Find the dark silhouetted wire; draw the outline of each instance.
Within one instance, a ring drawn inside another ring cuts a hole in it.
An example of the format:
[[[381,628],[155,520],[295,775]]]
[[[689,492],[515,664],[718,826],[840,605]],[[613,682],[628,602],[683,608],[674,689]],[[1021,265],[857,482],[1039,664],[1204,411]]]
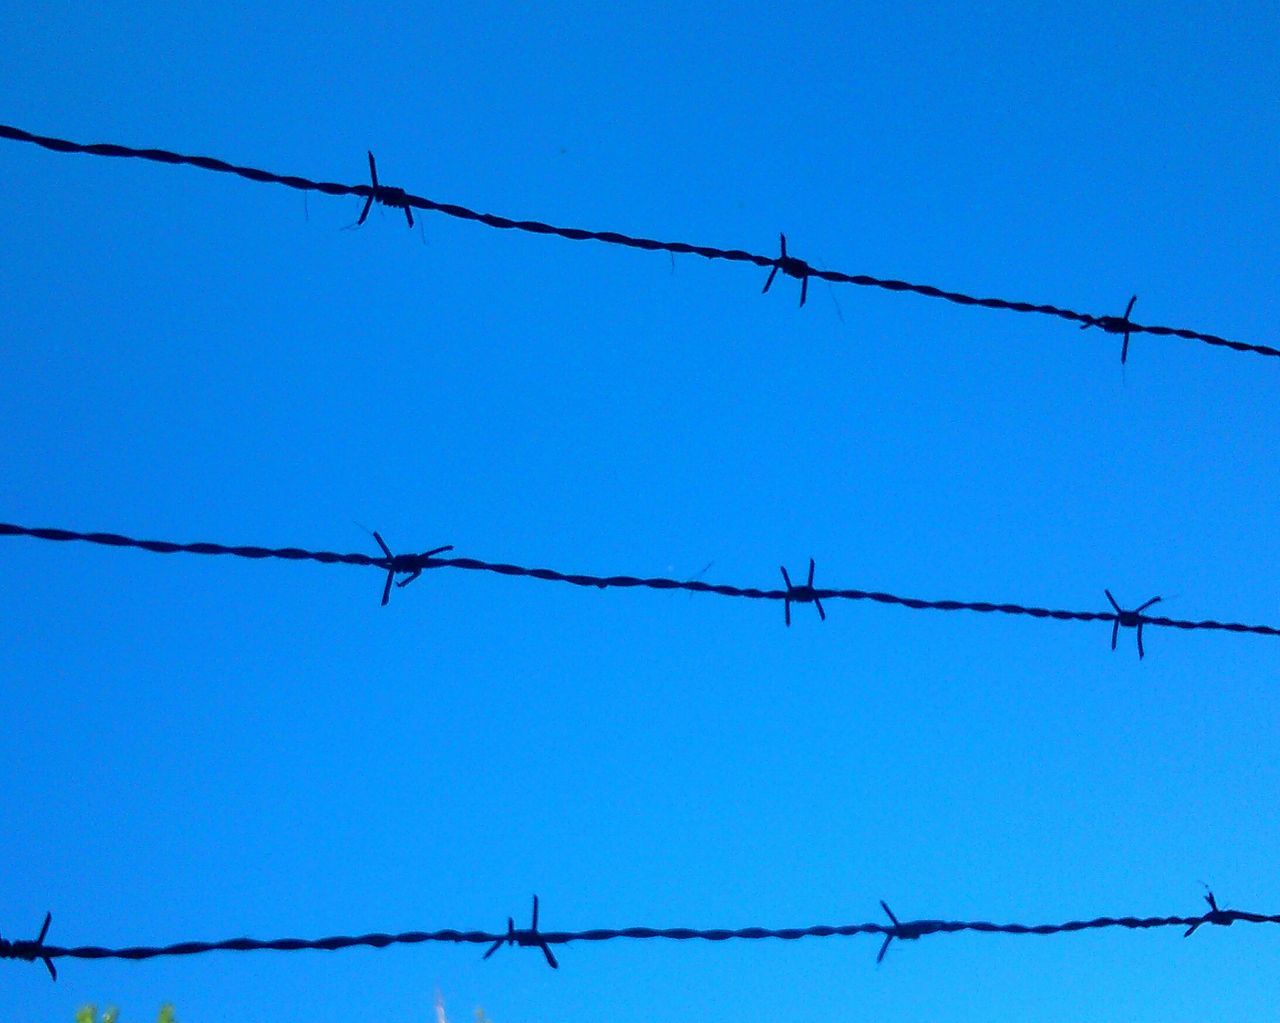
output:
[[[162,149],[141,149],[112,144],[86,144],[32,133],[14,126],[0,125],[0,138],[33,144],[55,152],[138,159],[237,175],[248,180],[338,196],[357,196],[365,200],[361,222],[374,201],[404,210],[412,223],[411,208],[431,211],[501,229],[509,229],[579,241],[594,241],[649,251],[662,251],[751,264],[771,271],[763,289],[767,291],[778,271],[801,281],[801,305],[807,296],[808,278],[920,295],[963,305],[1056,317],[1123,336],[1122,362],[1127,360],[1130,335],[1139,333],[1192,340],[1219,347],[1271,357],[1280,357],[1280,348],[1241,342],[1189,329],[1137,324],[1124,316],[1088,314],[1053,305],[968,295],[930,285],[815,268],[786,252],[785,240],[779,256],[767,256],[739,250],[644,238],[611,231],[597,231],[558,226],[538,221],[513,219],[407,193],[402,189],[378,184],[370,153],[372,183],[351,185],[278,174],[205,156],[185,155]]]
[[[218,951],[336,951],[357,947],[382,949],[395,945],[434,943],[488,945],[485,960],[504,945],[539,948],[552,969],[559,966],[550,946],[570,943],[621,940],[697,940],[710,941],[823,938],[870,934],[884,937],[876,960],[881,962],[892,940],[916,940],[929,935],[968,932],[1014,935],[1051,935],[1116,928],[1139,930],[1174,927],[1183,928],[1187,938],[1203,925],[1229,926],[1237,922],[1252,924],[1280,924],[1280,916],[1219,908],[1211,891],[1205,898],[1210,910],[1195,916],[1116,917],[1110,916],[1048,924],[995,923],[986,921],[955,921],[928,919],[901,922],[884,901],[880,903],[890,922],[781,928],[752,927],[725,929],[628,927],[567,931],[538,930],[536,895],[531,928],[516,929],[510,917],[505,932],[443,930],[322,937],[314,939],[288,938],[261,940],[244,937],[215,941],[186,941],[168,945],[120,947],[82,946],[67,947],[44,944],[50,922],[48,915],[38,940],[0,940],[0,958],[44,962],[56,980],[52,960],[62,958],[93,960],[110,959],[139,961],[162,957],[195,955]]]
[[[659,577],[607,576],[571,573],[475,559],[436,556],[450,547],[439,547],[424,554],[392,554],[379,534],[374,534],[384,555],[227,545],[206,542],[188,543],[136,539],[113,533],[71,531],[67,529],[0,523],[0,536],[22,536],[50,541],[67,542],[74,541],[167,554],[178,553],[233,556],[254,559],[278,559],[375,567],[387,574],[383,592],[383,604],[389,594],[391,580],[398,575],[407,576],[396,584],[403,587],[428,569],[451,568],[550,581],[597,589],[626,588],[677,590],[748,599],[782,601],[788,625],[791,603],[814,603],[824,621],[826,616],[820,601],[832,599],[873,601],[918,610],[965,611],[1019,615],[1060,621],[1105,622],[1113,625],[1113,648],[1119,628],[1165,627],[1186,630],[1212,630],[1280,637],[1280,627],[1208,620],[1192,621],[1143,614],[1141,610],[1121,610],[1108,592],[1114,611],[1072,611],[1009,603],[950,600],[927,600],[861,589],[813,587],[813,559],[806,585],[793,586],[783,569],[785,589],[765,589]]]

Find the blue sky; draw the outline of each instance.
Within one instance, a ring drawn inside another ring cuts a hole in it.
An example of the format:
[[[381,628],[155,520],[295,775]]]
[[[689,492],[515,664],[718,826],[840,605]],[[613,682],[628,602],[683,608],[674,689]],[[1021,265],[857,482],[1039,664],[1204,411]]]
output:
[[[51,909],[58,944],[123,944],[449,927],[499,929],[540,893],[544,927],[797,925],[878,920],[882,898],[901,916],[1044,922],[1106,914],[1197,913],[1205,881],[1226,906],[1276,912],[1278,644],[1265,638],[1148,630],[1146,660],[1108,649],[1109,627],[830,603],[825,624],[804,607],[788,631],[777,605],[678,594],[592,591],[469,573],[431,572],[381,607],[375,570],[179,557],[9,539],[0,543],[5,769],[0,934],[27,937]],[[501,232],[424,213],[420,232],[386,209],[349,232],[361,205],[184,169],[52,154],[6,142],[0,297],[5,310],[0,519],[153,537],[375,551],[367,526],[402,551],[453,543],[461,555],[584,571],[677,575],[767,587],[816,558],[819,584],[1105,610],[1104,586],[1132,605],[1160,593],[1170,616],[1275,622],[1276,363],[1181,341],[1137,336],[1122,371],[1117,337],[1056,322],[814,282],[800,311],[794,283],[742,266]],[[1270,5],[864,6],[513,7],[374,5],[237,14],[138,4],[123,12],[46,5],[0,12],[2,121],[71,139],[173,148],[330,180],[363,181],[371,148],[384,183],[502,214],[771,252],[779,230],[810,263],[1110,314],[1139,294],[1134,317],[1272,345],[1280,335],[1278,27]],[[1041,939],[966,935],[896,945],[877,969],[875,938],[786,943],[568,945],[554,974],[535,951],[443,947],[62,964],[56,986],[38,966],[5,966],[0,1017],[69,1022],[82,1002],[117,1003],[131,1022],[172,1000],[182,1021],[431,1020],[438,990],[453,1020],[525,1021],[814,1019],[891,1013],[898,1020],[1258,1018],[1274,1009],[1275,935],[1244,926],[1196,934],[1109,932]]]

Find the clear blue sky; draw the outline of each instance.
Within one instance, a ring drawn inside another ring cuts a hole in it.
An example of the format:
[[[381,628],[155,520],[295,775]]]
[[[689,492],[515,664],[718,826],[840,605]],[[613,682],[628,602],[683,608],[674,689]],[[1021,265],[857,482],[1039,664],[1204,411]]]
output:
[[[650,592],[597,592],[471,573],[431,572],[380,608],[377,571],[144,553],[0,540],[3,760],[0,934],[30,937],[48,908],[57,944],[122,944],[448,927],[500,929],[540,893],[544,927],[800,925],[879,919],[882,897],[902,916],[1046,922],[1102,914],[1196,913],[1206,881],[1228,906],[1277,912],[1279,642],[1152,629],[1140,664],[1129,632],[1112,655],[1107,627],[830,602],[825,624],[805,607],[787,631],[779,605]],[[1118,338],[1068,324],[814,282],[803,311],[787,278],[764,297],[753,268],[507,233],[426,214],[412,233],[392,209],[347,232],[361,205],[179,168],[53,154],[4,143],[0,519],[155,537],[376,551],[364,525],[405,551],[452,543],[462,555],[587,571],[677,575],[768,587],[817,558],[819,584],[1105,610],[1104,586],[1132,605],[1160,593],[1171,616],[1280,619],[1275,531],[1277,363],[1180,341],[1138,336],[1122,373]],[[167,147],[332,180],[363,181],[371,148],[385,183],[502,214],[771,252],[780,230],[810,263],[1115,314],[1138,292],[1135,317],[1273,345],[1280,337],[1280,33],[1273,5],[1005,5],[941,12],[929,5],[558,7],[375,4],[270,14],[12,5],[0,15],[2,121],[80,140]],[[791,1020],[1257,1020],[1275,1011],[1276,933],[1242,927],[1034,938],[964,935],[896,945],[877,969],[875,938],[784,943],[567,945],[553,973],[535,951],[446,946],[99,963],[64,960],[55,986],[39,966],[3,965],[0,1019],[59,1023],[84,1002],[118,1003],[131,1023],[174,1001],[181,1021],[430,1021],[437,989],[456,1023],[481,1006],[494,1023]]]

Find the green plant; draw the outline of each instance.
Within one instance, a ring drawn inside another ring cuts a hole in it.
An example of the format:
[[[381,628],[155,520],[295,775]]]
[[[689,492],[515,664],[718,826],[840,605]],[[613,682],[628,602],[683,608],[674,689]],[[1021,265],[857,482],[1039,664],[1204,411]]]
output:
[[[75,1023],[119,1023],[119,1009],[113,1006],[104,1009],[99,1017],[96,1005],[84,1005],[76,1012]],[[160,1007],[157,1018],[157,1023],[178,1023],[173,1005],[166,1003]]]

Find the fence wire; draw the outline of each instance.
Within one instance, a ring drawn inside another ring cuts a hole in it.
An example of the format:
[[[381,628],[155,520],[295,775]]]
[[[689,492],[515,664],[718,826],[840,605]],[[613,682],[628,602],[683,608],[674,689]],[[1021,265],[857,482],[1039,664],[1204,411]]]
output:
[[[1212,891],[1204,897],[1209,909],[1198,915],[1149,916],[1102,916],[1091,919],[1031,925],[1014,923],[928,919],[901,921],[884,901],[879,902],[888,921],[784,928],[753,927],[725,929],[627,927],[568,931],[546,931],[539,929],[539,898],[534,895],[531,926],[518,929],[510,917],[505,932],[451,929],[314,938],[255,939],[244,937],[212,941],[185,941],[167,945],[117,947],[52,945],[45,942],[52,920],[48,913],[37,939],[23,940],[0,939],[0,958],[42,963],[56,981],[55,959],[143,961],[163,957],[198,955],[218,951],[338,951],[359,947],[383,949],[393,946],[433,943],[486,945],[485,960],[505,945],[540,949],[548,965],[556,969],[560,965],[551,947],[570,943],[624,940],[724,941],[848,937],[866,934],[883,938],[876,960],[881,963],[894,940],[916,940],[930,935],[969,932],[1023,936],[1045,936],[1105,929],[1147,930],[1172,927],[1183,928],[1187,938],[1203,925],[1229,926],[1235,923],[1280,924],[1280,914],[1263,914],[1219,907]]]
[[[388,603],[393,583],[403,588],[429,570],[447,568],[529,578],[602,590],[617,588],[637,588],[684,591],[734,598],[783,602],[785,623],[790,627],[793,604],[812,604],[823,621],[826,617],[823,601],[837,600],[868,601],[911,609],[1006,614],[1059,621],[1106,622],[1112,626],[1111,647],[1114,651],[1121,628],[1134,628],[1139,656],[1144,657],[1143,630],[1148,626],[1188,631],[1208,630],[1280,637],[1280,627],[1214,620],[1184,620],[1145,613],[1161,598],[1152,598],[1135,609],[1123,609],[1108,590],[1104,590],[1113,610],[1096,611],[1064,610],[1015,603],[917,598],[853,588],[825,588],[814,585],[815,563],[810,559],[806,583],[795,585],[785,567],[779,566],[784,588],[767,589],[661,577],[584,574],[468,558],[440,556],[453,547],[438,547],[423,554],[393,554],[380,535],[373,533],[382,554],[342,553],[293,547],[275,548],[205,542],[184,543],[138,539],[114,533],[80,532],[50,527],[32,527],[0,522],[0,536],[18,536],[56,542],[80,542],[166,554],[181,553],[254,559],[275,559],[373,567],[384,573],[382,604]]]
[[[800,281],[803,306],[809,278],[923,296],[956,304],[1027,314],[1044,315],[1078,323],[1081,329],[1095,327],[1123,338],[1121,361],[1126,361],[1132,334],[1180,338],[1226,349],[1280,358],[1280,348],[1232,340],[1221,336],[1184,328],[1140,324],[1128,318],[1137,296],[1130,300],[1124,315],[1091,314],[1049,304],[976,296],[931,285],[815,267],[788,253],[784,234],[778,255],[764,255],[737,249],[654,239],[606,230],[590,230],[482,212],[457,204],[437,201],[379,183],[373,153],[369,153],[370,183],[350,184],[323,181],[234,164],[214,157],[182,154],[163,149],[130,147],[108,143],[84,143],[36,134],[14,126],[0,125],[0,139],[32,144],[54,152],[137,159],[235,175],[248,180],[341,197],[352,196],[365,200],[358,222],[363,223],[373,202],[404,211],[411,227],[413,223],[412,210],[424,210],[483,224],[492,228],[554,236],[573,241],[592,241],[649,251],[660,251],[749,264],[770,271],[763,290],[768,290],[778,272]]]

